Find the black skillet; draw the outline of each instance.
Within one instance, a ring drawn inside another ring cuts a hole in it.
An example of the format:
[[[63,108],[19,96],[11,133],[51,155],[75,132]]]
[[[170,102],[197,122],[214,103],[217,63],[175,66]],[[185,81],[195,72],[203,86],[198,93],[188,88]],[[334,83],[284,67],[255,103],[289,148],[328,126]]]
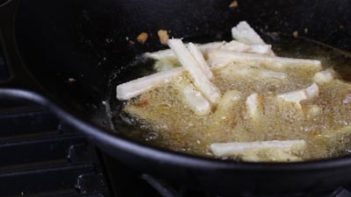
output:
[[[124,138],[118,134],[118,129],[113,129],[109,114],[105,113],[107,105],[101,103],[112,95],[110,87],[117,83],[135,78],[139,74],[125,66],[137,55],[149,50],[156,50],[162,48],[155,34],[159,28],[170,30],[173,37],[195,38],[204,36],[218,40],[227,37],[231,26],[242,20],[246,20],[261,33],[277,32],[269,35],[290,34],[295,30],[307,37],[347,51],[351,51],[351,1],[344,0],[238,0],[239,7],[232,9],[228,7],[230,0],[200,0],[194,1],[182,0],[64,0],[9,0],[0,6],[0,37],[11,77],[6,81],[1,82],[0,98],[5,99],[23,99],[43,105],[77,128],[106,152],[133,168],[185,185],[222,194],[245,193],[261,193],[310,192],[328,190],[351,182],[351,157],[308,162],[279,164],[238,162],[207,159],[155,148]],[[138,34],[143,31],[150,33],[150,39],[143,45],[133,42]]]

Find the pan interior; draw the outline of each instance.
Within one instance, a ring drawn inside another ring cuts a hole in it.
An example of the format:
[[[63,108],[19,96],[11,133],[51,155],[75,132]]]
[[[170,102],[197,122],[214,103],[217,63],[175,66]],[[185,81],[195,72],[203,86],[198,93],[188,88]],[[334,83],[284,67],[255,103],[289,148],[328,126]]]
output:
[[[152,127],[157,125],[152,126],[129,115],[123,111],[124,106],[127,102],[116,101],[116,85],[133,79],[154,73],[153,66],[154,60],[145,58],[139,56],[121,72],[119,71],[111,75],[111,82],[110,97],[108,101],[109,105],[107,113],[111,115],[113,127],[123,135],[150,145],[176,150],[182,152],[205,156],[209,155],[204,153],[202,145],[196,145],[196,143],[191,143],[192,139],[197,138],[192,134],[182,135],[172,131],[166,131],[171,134],[164,134],[165,131],[153,131]],[[321,60],[325,67],[333,67],[343,80],[350,82],[351,78],[351,55],[348,53],[316,41],[303,37],[294,37],[290,35],[271,33],[264,33],[265,40],[273,45],[273,50],[278,56]],[[203,43],[216,41],[214,37],[208,36],[192,37],[184,39],[185,42],[190,41],[198,43]],[[228,36],[223,38],[229,42],[232,38]],[[186,129],[179,133],[187,132]],[[316,158],[312,155],[308,157]],[[179,139],[180,143],[176,143]],[[345,154],[343,150],[341,154]],[[174,138],[172,136],[174,132]]]

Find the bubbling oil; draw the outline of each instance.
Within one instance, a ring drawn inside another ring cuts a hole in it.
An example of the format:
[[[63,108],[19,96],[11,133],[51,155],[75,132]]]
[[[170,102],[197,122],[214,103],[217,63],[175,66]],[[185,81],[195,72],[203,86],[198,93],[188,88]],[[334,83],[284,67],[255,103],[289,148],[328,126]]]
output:
[[[215,110],[207,116],[198,116],[182,101],[181,96],[175,85],[181,80],[188,80],[186,74],[176,77],[170,82],[143,94],[125,103],[118,103],[120,111],[117,112],[114,121],[118,127],[123,122],[129,124],[129,129],[121,129],[121,134],[144,142],[151,145],[202,156],[213,156],[209,149],[209,145],[213,143],[234,141],[241,142],[275,140],[287,140],[304,139],[307,143],[307,148],[302,156],[305,160],[330,157],[346,154],[351,146],[350,142],[351,136],[345,135],[327,143],[317,136],[332,136],[340,129],[351,124],[351,104],[343,102],[351,92],[351,83],[349,83],[351,70],[351,57],[346,53],[306,39],[300,39],[285,37],[281,37],[274,46],[274,51],[280,56],[300,58],[318,59],[322,61],[323,69],[332,68],[338,73],[337,80],[319,86],[320,92],[319,97],[311,101],[302,103],[303,113],[293,107],[285,107],[283,111],[277,103],[276,96],[277,94],[305,88],[312,84],[314,72],[309,72],[305,70],[286,70],[287,78],[282,80],[272,78],[268,79],[254,78],[238,75],[235,68],[230,66],[212,71],[214,75],[213,83],[221,90],[222,94],[230,90],[240,91],[242,98],[239,102],[225,113],[221,114]],[[264,105],[263,114],[258,120],[253,121],[246,117],[245,98],[255,92],[262,96]],[[143,69],[148,68],[152,74],[152,63],[145,64],[145,60],[138,60],[132,69]],[[311,110],[318,107],[318,114],[307,113]]]

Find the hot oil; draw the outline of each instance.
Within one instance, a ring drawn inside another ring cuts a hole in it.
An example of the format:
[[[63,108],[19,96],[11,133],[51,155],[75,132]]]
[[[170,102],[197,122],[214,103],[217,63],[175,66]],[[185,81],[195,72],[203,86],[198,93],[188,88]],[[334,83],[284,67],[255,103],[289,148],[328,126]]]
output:
[[[318,98],[302,104],[303,108],[302,113],[293,106],[286,106],[282,109],[276,99],[276,94],[292,91],[307,87],[313,83],[312,78],[315,72],[310,72],[295,70],[288,70],[288,79],[284,80],[272,79],[249,78],[235,74],[235,69],[228,67],[213,71],[215,76],[213,82],[221,90],[222,94],[229,90],[236,90],[241,92],[242,98],[237,105],[220,114],[215,108],[209,116],[199,116],[194,114],[182,100],[180,94],[174,85],[187,78],[186,74],[175,78],[171,82],[146,93],[124,104],[115,120],[116,126],[120,127],[122,122],[129,123],[128,129],[121,129],[122,133],[127,136],[153,145],[198,155],[208,156],[212,155],[208,148],[209,144],[217,142],[279,140],[305,139],[309,145],[303,156],[306,159],[320,158],[334,156],[347,152],[347,137],[341,137],[336,140],[331,140],[327,143],[323,136],[333,136],[340,129],[351,123],[351,105],[343,102],[345,96],[351,93],[351,85],[347,83],[351,78],[351,59],[349,55],[336,49],[302,38],[279,37],[273,44],[274,50],[279,56],[316,59],[321,60],[325,69],[331,67],[339,73],[343,81],[334,81],[328,84],[320,86],[320,94]],[[255,92],[264,98],[264,111],[257,120],[252,120],[246,116],[245,98]],[[140,61],[133,65],[134,70],[141,69],[151,73],[153,67]],[[319,109],[317,115],[308,110]]]

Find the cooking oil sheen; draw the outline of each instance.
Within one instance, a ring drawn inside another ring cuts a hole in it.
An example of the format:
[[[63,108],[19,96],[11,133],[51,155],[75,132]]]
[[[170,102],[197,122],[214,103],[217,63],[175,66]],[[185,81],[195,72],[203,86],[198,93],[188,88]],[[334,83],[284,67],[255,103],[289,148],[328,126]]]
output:
[[[319,85],[319,96],[311,100],[301,103],[302,110],[291,104],[283,103],[277,100],[277,95],[283,93],[305,88],[313,83],[314,72],[303,69],[291,69],[283,71],[288,75],[285,79],[265,78],[255,76],[249,77],[238,72],[238,68],[248,67],[254,69],[257,65],[246,64],[238,66],[228,66],[213,70],[214,76],[212,81],[220,90],[222,94],[231,90],[239,91],[241,95],[241,100],[224,111],[219,111],[214,107],[209,115],[198,116],[194,113],[181,98],[179,91],[175,86],[179,81],[188,79],[186,72],[182,75],[175,77],[169,82],[123,104],[121,108],[124,119],[129,118],[129,122],[137,131],[124,130],[122,134],[129,137],[135,138],[151,145],[202,156],[211,157],[213,153],[209,152],[209,145],[213,143],[238,141],[242,142],[276,140],[289,140],[304,139],[307,143],[307,148],[302,157],[307,160],[312,159],[331,157],[347,153],[350,136],[346,135],[331,143],[327,143],[321,140],[320,136],[334,135],[339,130],[351,124],[351,102],[345,102],[346,98],[351,95],[351,85],[348,81],[351,71],[351,58],[347,53],[307,39],[299,38],[282,37],[272,45],[275,52],[278,56],[297,58],[317,59],[322,61],[323,69],[332,68],[337,72],[334,80],[328,83]],[[263,108],[257,119],[253,120],[247,116],[245,101],[251,93],[257,93],[263,101]],[[135,69],[146,66],[141,63]]]

